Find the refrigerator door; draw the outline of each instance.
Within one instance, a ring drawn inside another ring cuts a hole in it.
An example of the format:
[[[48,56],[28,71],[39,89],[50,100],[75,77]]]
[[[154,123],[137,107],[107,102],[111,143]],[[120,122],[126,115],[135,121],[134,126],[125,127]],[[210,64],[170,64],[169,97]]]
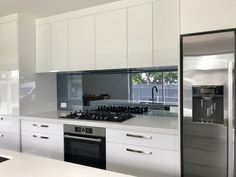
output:
[[[182,38],[182,64],[183,62],[182,71],[183,80],[182,97],[182,118],[181,123],[182,133],[181,137],[182,141],[182,177],[233,177],[233,116],[234,111],[233,74],[235,53],[235,32],[222,32],[220,33],[215,33],[187,36]]]

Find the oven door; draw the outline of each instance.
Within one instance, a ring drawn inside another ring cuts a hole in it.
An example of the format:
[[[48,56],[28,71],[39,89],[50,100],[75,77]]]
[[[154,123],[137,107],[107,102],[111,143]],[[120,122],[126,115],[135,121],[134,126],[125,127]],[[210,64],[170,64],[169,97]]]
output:
[[[71,134],[65,134],[64,137],[64,149],[65,161],[83,165],[94,167],[102,169],[106,169],[106,163],[105,142],[105,137],[86,136]]]

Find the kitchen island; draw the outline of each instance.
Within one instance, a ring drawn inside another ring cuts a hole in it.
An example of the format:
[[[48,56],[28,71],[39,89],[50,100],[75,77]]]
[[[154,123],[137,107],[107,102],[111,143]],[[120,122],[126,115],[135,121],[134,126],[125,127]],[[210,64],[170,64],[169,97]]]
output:
[[[65,162],[47,158],[30,155],[2,149],[0,149],[0,156],[6,156],[11,158],[11,159],[4,162],[0,163],[0,176],[3,177],[130,177],[132,176],[122,174],[94,168],[75,164]]]

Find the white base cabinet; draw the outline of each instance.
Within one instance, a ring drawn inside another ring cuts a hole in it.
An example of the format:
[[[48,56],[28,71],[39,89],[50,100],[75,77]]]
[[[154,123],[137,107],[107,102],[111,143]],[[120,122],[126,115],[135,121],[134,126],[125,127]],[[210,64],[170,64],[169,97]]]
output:
[[[23,120],[21,124],[21,128],[22,130],[21,134],[22,144],[22,152],[41,156],[55,159],[62,160],[64,159],[64,147],[63,128],[63,124],[59,124],[43,123],[39,122],[25,121]]]
[[[15,151],[20,151],[20,122],[18,118],[6,116],[1,116],[0,119],[0,148],[2,148]]]
[[[179,168],[179,161],[178,140],[178,136],[170,135],[159,134],[155,134],[147,132],[140,132],[128,131],[113,129],[106,129],[106,135],[107,139],[106,146],[107,170],[123,173],[136,176],[144,177],[178,177],[180,169]]]
[[[136,176],[144,177],[177,177],[178,167],[176,163],[178,158],[178,153],[175,151],[170,151],[144,147],[115,143],[110,143],[106,143],[107,166],[107,170],[109,170],[123,173]]]

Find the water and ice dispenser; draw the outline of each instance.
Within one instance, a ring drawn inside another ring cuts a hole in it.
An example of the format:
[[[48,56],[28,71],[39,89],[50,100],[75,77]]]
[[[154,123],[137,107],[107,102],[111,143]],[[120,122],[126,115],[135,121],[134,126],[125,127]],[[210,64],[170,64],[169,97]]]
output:
[[[222,85],[206,85],[202,86],[193,86],[192,88],[192,92],[193,100],[192,98],[193,104],[193,122],[210,123],[224,124],[224,86]]]

